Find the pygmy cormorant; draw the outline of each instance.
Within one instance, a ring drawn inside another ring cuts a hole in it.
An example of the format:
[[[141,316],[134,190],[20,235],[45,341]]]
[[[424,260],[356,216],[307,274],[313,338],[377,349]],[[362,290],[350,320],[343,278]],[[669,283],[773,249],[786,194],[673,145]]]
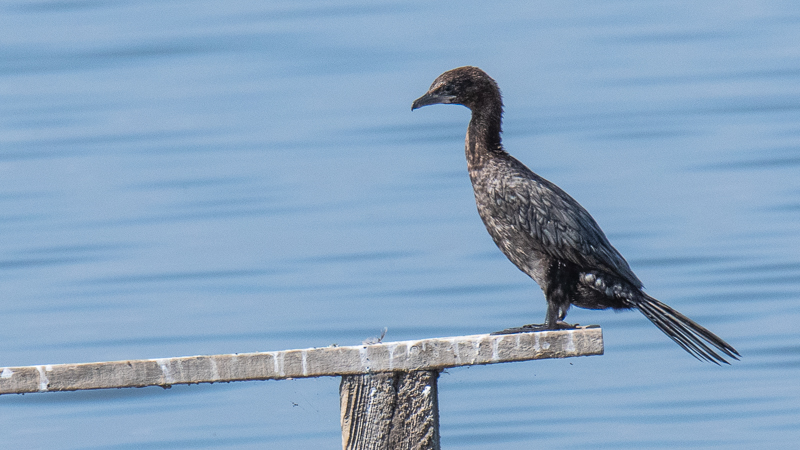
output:
[[[740,355],[731,345],[679,312],[645,293],[642,284],[623,257],[610,243],[591,215],[576,201],[559,187],[538,175],[505,151],[501,143],[502,100],[500,91],[495,81],[479,68],[466,66],[448,71],[439,76],[424,95],[413,102],[412,109],[434,104],[460,104],[472,110],[466,136],[466,158],[479,214],[496,245],[518,268],[535,280],[544,292],[547,302],[546,318],[544,325],[529,325],[512,330],[556,329],[573,328],[563,321],[571,305],[592,309],[637,309],[670,338],[696,358],[717,363],[728,363],[715,349],[736,360]]]

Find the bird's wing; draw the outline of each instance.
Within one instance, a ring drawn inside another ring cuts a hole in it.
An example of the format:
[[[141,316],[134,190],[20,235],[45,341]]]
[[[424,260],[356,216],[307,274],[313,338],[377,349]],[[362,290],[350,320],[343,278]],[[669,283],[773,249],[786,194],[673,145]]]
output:
[[[571,262],[586,269],[596,269],[620,276],[637,287],[642,287],[642,283],[633,272],[624,257],[612,246],[599,226],[589,213],[576,201],[559,187],[534,173],[521,163],[512,158],[516,170],[509,172],[492,186],[496,204],[514,228],[524,231],[530,239],[529,243],[541,252],[556,258]]]

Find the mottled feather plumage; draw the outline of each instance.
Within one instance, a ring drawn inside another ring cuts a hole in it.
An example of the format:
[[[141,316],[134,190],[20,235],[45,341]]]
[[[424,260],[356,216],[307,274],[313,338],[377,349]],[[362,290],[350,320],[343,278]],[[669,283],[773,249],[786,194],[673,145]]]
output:
[[[544,328],[570,327],[562,321],[571,305],[593,309],[638,309],[663,332],[693,356],[716,363],[727,362],[717,351],[737,360],[739,355],[734,348],[706,329],[675,310],[643,292],[643,285],[624,258],[610,243],[591,215],[576,201],[559,187],[536,174],[504,150],[501,141],[502,113],[502,98],[496,82],[477,67],[461,67],[444,73],[434,81],[427,93],[413,103],[412,109],[437,103],[460,104],[470,108],[472,115],[467,131],[465,148],[469,172],[479,214],[496,245],[517,267],[536,281],[544,291],[548,306]]]

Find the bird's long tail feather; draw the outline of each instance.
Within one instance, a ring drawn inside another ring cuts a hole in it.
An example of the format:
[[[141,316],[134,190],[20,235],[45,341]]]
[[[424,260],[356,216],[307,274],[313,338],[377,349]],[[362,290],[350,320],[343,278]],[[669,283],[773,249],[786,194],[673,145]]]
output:
[[[640,311],[655,325],[686,351],[697,358],[718,364],[722,363],[729,364],[727,360],[718,354],[712,347],[717,349],[729,357],[738,360],[740,355],[732,346],[705,328],[669,306],[644,293],[642,298],[635,302],[634,306]]]

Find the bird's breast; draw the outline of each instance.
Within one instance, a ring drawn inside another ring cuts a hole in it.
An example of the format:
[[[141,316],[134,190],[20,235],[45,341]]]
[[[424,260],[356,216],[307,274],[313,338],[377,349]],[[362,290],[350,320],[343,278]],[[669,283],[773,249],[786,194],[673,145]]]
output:
[[[526,193],[517,191],[513,180],[508,179],[488,165],[479,170],[470,170],[477,208],[484,225],[495,243],[513,264],[536,281],[544,290],[546,286],[546,269],[549,264],[549,257],[542,249],[542,243],[538,237],[541,224],[536,223],[537,218],[536,213],[530,211],[531,205],[527,198]]]

